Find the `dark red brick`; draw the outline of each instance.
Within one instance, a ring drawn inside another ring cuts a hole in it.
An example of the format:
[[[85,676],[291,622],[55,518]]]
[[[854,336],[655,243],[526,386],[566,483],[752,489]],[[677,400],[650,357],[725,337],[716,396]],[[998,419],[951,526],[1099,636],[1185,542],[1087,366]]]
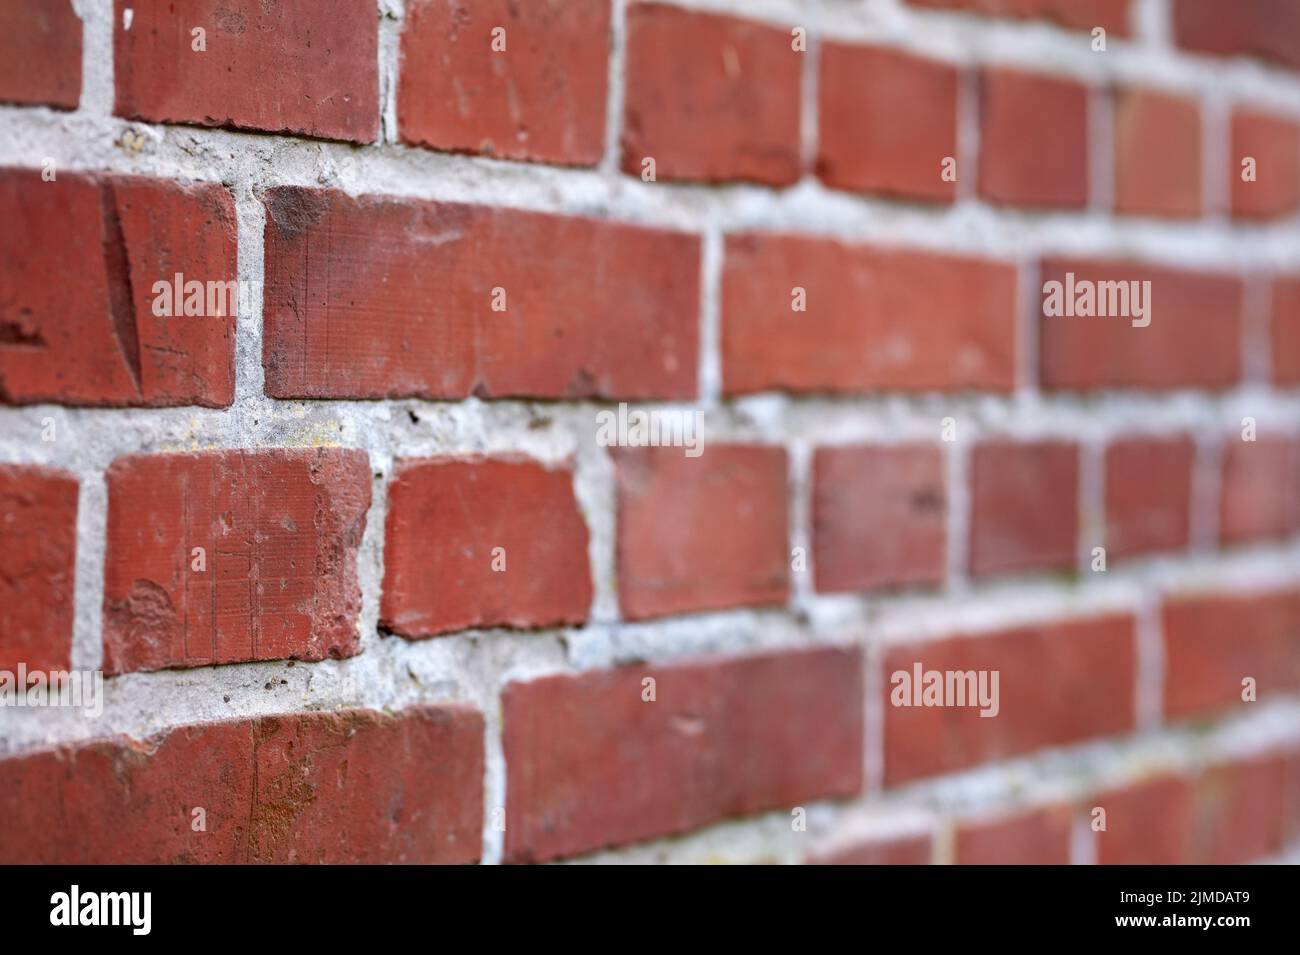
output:
[[[284,715],[180,727],[140,741],[120,736],[0,761],[7,782],[0,790],[0,861],[7,864],[316,863],[466,863],[480,858],[483,803],[483,717],[461,706],[426,706],[391,715],[362,710]],[[204,810],[205,831],[194,831],[196,807]]]
[[[1130,0],[907,0],[917,6],[952,9],[990,15],[1026,19],[1045,19],[1069,29],[1089,32],[1096,27],[1103,27],[1110,36],[1126,37],[1130,35]]]
[[[686,457],[682,448],[669,447],[617,449],[618,527],[617,555],[619,600],[624,618],[638,620],[680,613],[746,606],[777,606],[788,601],[791,558],[788,527],[787,458],[783,448],[745,445],[708,445],[700,457]]]
[[[621,168],[629,174],[641,176],[643,158],[653,157],[657,180],[745,180],[776,186],[792,184],[800,175],[800,92],[804,53],[794,51],[791,31],[736,18],[696,12],[657,3],[635,3],[627,9],[627,47]]]
[[[54,182],[43,181],[40,170],[0,169],[0,220],[11,226],[0,231],[0,392],[0,403],[25,404],[48,402],[76,405],[226,407],[234,399],[234,314],[162,317],[154,315],[155,282],[173,283],[178,272],[188,281],[233,283],[236,279],[237,240],[233,203],[227,190],[217,185],[187,185],[138,178],[89,176],[60,172]]]
[[[573,495],[573,474],[569,467],[551,468],[527,459],[442,458],[398,461],[390,488],[385,539],[385,574],[380,626],[406,637],[420,637],[477,627],[540,627],[585,623],[593,597],[587,553],[588,531]]]
[[[981,78],[981,119],[978,188],[979,194],[992,202],[1026,206],[1080,208],[1086,205],[1089,193],[1088,172],[1088,91],[1083,85],[1067,79],[1000,68],[985,68]]]
[[[379,124],[378,46],[379,11],[372,0],[336,0],[328,5],[306,0],[115,0],[114,31],[115,115],[134,120],[246,129],[363,143],[376,140]],[[205,30],[206,52],[194,51],[193,29]],[[128,8],[134,12],[130,30],[123,29],[123,14]]]
[[[1094,259],[1047,259],[1041,263],[1040,282],[1060,282],[1068,297],[1068,274],[1073,273],[1076,292],[1081,282],[1093,283],[1100,299],[1103,282],[1150,282],[1150,295],[1143,297],[1146,315],[1043,315],[1047,295],[1040,295],[1040,376],[1042,387],[1051,390],[1096,390],[1109,388],[1160,389],[1189,388],[1226,389],[1240,381],[1243,284],[1238,276],[1221,273],[1175,269],[1144,262]],[[1122,308],[1123,298],[1116,296],[1115,308]],[[1149,325],[1135,326],[1132,322],[1149,320]]]
[[[957,183],[941,179],[942,163],[946,157],[956,158],[958,71],[948,64],[881,47],[854,46],[830,42],[823,44],[820,54],[818,176],[834,188],[914,199],[952,202]]]
[[[1173,32],[1177,45],[1186,49],[1221,55],[1245,55],[1254,56],[1293,68],[1300,68],[1300,10],[1292,0],[1236,0],[1228,4],[1220,0],[1175,0],[1172,10]]]
[[[1018,813],[1001,818],[963,822],[957,829],[955,844],[955,860],[957,864],[996,865],[1068,865],[1071,859],[1070,853],[1072,817],[1069,807],[1053,806]]]
[[[28,105],[46,105],[69,111],[79,106],[82,81],[82,24],[69,0],[7,0],[0,8],[0,101]]]
[[[263,356],[267,394],[276,397],[380,398],[410,396],[434,399],[469,397],[600,398],[693,398],[696,392],[700,243],[696,236],[603,221],[487,207],[383,197],[352,198],[341,193],[285,187],[267,192],[265,331]],[[504,311],[493,311],[496,288],[504,289]]]
[[[73,475],[62,471],[36,466],[0,465],[0,671],[15,672],[19,662],[31,670],[67,670],[70,665],[73,626],[76,535],[79,484]]]
[[[1036,570],[1068,570],[1076,567],[1079,524],[1078,507],[1078,447],[1072,443],[1049,441],[1030,443],[990,441],[977,445],[970,458],[970,519],[969,572],[973,576]]]
[[[1287,538],[1296,528],[1300,510],[1300,443],[1295,436],[1287,434],[1259,434],[1255,441],[1242,441],[1238,432],[1229,435],[1224,447],[1223,470],[1220,492],[1219,533],[1221,543],[1229,545]]]
[[[1292,215],[1300,206],[1300,122],[1293,118],[1245,109],[1233,110],[1231,121],[1231,150],[1228,173],[1231,190],[1231,211],[1233,216],[1248,219],[1272,219]],[[1244,181],[1242,163],[1247,157],[1255,160],[1255,181]]]
[[[1106,829],[1094,833],[1097,863],[1111,865],[1186,865],[1191,859],[1193,823],[1193,788],[1186,776],[1166,775],[1111,789],[1091,797],[1086,808],[1088,825],[1092,823],[1091,809],[1098,806],[1105,810]]]
[[[1276,384],[1286,387],[1300,386],[1300,275],[1280,277],[1272,284],[1271,346],[1273,379]]]
[[[1105,546],[1109,557],[1122,557],[1164,551],[1184,550],[1188,547],[1195,448],[1191,440],[1183,436],[1174,438],[1134,437],[1114,442],[1107,447],[1105,457],[1105,501],[1106,521]]]
[[[1196,99],[1155,90],[1134,88],[1117,91],[1114,103],[1114,209],[1123,214],[1189,218],[1200,216],[1202,210],[1201,137],[1200,109]]]
[[[1200,865],[1237,865],[1265,860],[1282,852],[1290,808],[1285,801],[1287,794],[1286,763],[1283,753],[1270,752],[1248,758],[1218,764],[1207,769],[1196,781],[1193,863]]]
[[[945,574],[947,497],[941,449],[932,445],[819,447],[813,457],[812,538],[816,589],[821,592],[850,591],[904,585],[941,583]]]
[[[401,43],[401,72],[398,90],[398,122],[404,142],[450,151],[479,153],[504,158],[592,166],[603,156],[610,25],[610,0],[566,0],[565,4],[519,3],[509,0],[415,0],[407,3]],[[493,50],[493,30],[504,28],[505,51]]]
[[[962,636],[890,647],[885,655],[881,672],[884,701],[884,769],[887,786],[1031,753],[1036,750],[1129,731],[1134,727],[1135,631],[1132,617],[1114,615],[1022,627],[988,634]],[[892,675],[903,670],[911,677],[918,662],[925,671],[999,671],[998,715],[982,718],[979,706],[894,706],[890,696],[905,685],[892,681]]]
[[[109,673],[288,658],[307,660],[348,657],[359,651],[358,620],[361,599],[355,562],[370,501],[370,473],[366,452],[340,449],[270,449],[134,456],[116,459],[106,474],[109,495],[104,602],[104,670]],[[196,547],[204,548],[204,570],[195,570]]]
[[[722,280],[721,342],[724,391],[731,395],[771,390],[853,393],[878,390],[935,391],[1011,391],[1015,382],[1017,271],[1012,264],[912,250],[845,245],[835,241],[786,235],[751,233],[727,237]],[[795,288],[806,291],[806,311],[793,310]]]
[[[723,817],[775,809],[818,799],[856,794],[862,785],[862,662],[858,650],[827,648],[658,666],[638,665],[509,684],[503,694],[504,746],[507,781],[505,859],[513,862],[542,861],[698,828]],[[654,701],[643,700],[645,678],[654,679]]]

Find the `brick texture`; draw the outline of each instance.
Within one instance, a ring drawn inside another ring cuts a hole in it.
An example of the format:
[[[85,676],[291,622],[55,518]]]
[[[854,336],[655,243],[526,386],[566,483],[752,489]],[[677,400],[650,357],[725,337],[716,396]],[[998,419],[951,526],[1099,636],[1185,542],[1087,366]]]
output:
[[[1238,432],[1227,436],[1223,454],[1223,470],[1220,490],[1219,531],[1221,541],[1225,546],[1287,537],[1295,530],[1300,519],[1300,442],[1295,435],[1259,434],[1255,441],[1242,441]]]
[[[1210,768],[1198,778],[1197,785],[1192,862],[1203,865],[1238,865],[1276,855],[1281,851],[1286,837],[1287,798],[1294,800],[1296,793],[1287,791],[1286,762],[1280,753],[1266,753],[1256,757],[1218,764]]]
[[[1166,775],[1107,790],[1089,800],[1086,817],[1090,827],[1093,821],[1090,810],[1095,806],[1105,810],[1106,830],[1093,832],[1097,863],[1109,865],[1177,865],[1191,862],[1195,790],[1191,781],[1184,776]]]
[[[507,780],[505,854],[507,861],[542,861],[694,828],[726,816],[779,809],[814,799],[857,794],[862,776],[862,662],[856,650],[820,649],[660,666],[632,666],[509,684],[503,694],[504,746]],[[653,679],[654,701],[646,701],[646,679]]]
[[[1229,4],[1214,0],[1174,0],[1172,11],[1174,40],[1181,48],[1213,54],[1254,56],[1295,69],[1300,69],[1300,9],[1288,0],[1236,0]]]
[[[1271,337],[1272,373],[1274,383],[1287,387],[1300,386],[1300,275],[1279,277],[1272,285]]]
[[[371,0],[339,0],[326,6],[314,0],[280,0],[275,4],[256,0],[115,0],[114,34],[115,114],[126,119],[235,128],[365,143],[376,139],[379,125],[378,12]],[[195,28],[204,30],[205,51],[196,51]],[[126,9],[134,11],[131,29],[122,29]]]
[[[265,253],[267,283],[263,358],[267,393],[273,397],[354,398],[414,397],[691,398],[696,390],[699,283],[699,238],[635,226],[488,207],[377,197],[351,198],[341,193],[285,187],[269,190]]]
[[[79,104],[82,82],[82,25],[69,0],[8,0],[0,9],[0,102],[28,105],[44,105],[67,110],[76,109]]]
[[[64,670],[70,666],[74,603],[74,576],[79,485],[75,478],[66,472],[35,466],[0,465],[0,671],[14,672],[20,662],[30,670]]]
[[[656,178],[707,181],[745,180],[775,186],[792,184],[800,173],[800,97],[803,54],[793,50],[791,31],[730,17],[694,12],[657,3],[636,3],[628,7],[622,154],[622,169],[641,177],[645,157],[654,158]]]
[[[1134,437],[1110,443],[1105,452],[1105,548],[1110,558],[1186,549],[1189,543],[1189,530],[1192,501],[1192,479],[1195,455],[1194,445],[1188,437],[1168,438]]]
[[[180,727],[142,741],[119,737],[41,752],[0,762],[7,782],[0,792],[0,861],[6,864],[341,863],[460,863],[477,861],[481,848],[483,719],[476,711],[456,706],[429,706],[388,715],[362,710],[284,715]],[[195,832],[198,807],[206,828]]]
[[[960,824],[955,835],[955,861],[959,864],[994,865],[1062,865],[1070,863],[1071,813],[1068,807],[1055,806],[1018,813],[1004,818],[970,821]]]
[[[722,278],[721,354],[724,392],[732,395],[771,390],[850,393],[876,390],[1009,391],[1015,384],[1016,269],[1011,264],[918,251],[846,245],[832,240],[754,233],[727,237]],[[796,310],[800,288],[806,310]]]
[[[1294,119],[1250,109],[1235,109],[1230,120],[1231,143],[1228,174],[1232,215],[1244,219],[1271,219],[1292,215],[1300,208],[1300,123]],[[1254,180],[1244,179],[1243,160],[1254,159]]]
[[[1084,207],[1088,198],[1088,96],[1086,88],[1076,82],[1047,75],[1025,73],[1003,68],[990,68],[982,72],[978,192],[991,202],[1034,207]]]
[[[941,8],[991,15],[1028,19],[1044,19],[1070,29],[1090,32],[1094,28],[1100,26],[1113,36],[1129,36],[1130,10],[1131,0],[906,0],[911,4],[922,7]]]
[[[52,402],[74,405],[148,406],[195,405],[224,408],[233,399],[234,308],[223,314],[158,316],[154,311],[158,281],[174,286],[176,275],[205,284],[204,312],[207,304],[206,283],[232,283],[236,277],[236,234],[233,203],[226,189],[213,185],[183,185],[131,177],[95,177],[59,172],[54,182],[43,181],[40,170],[0,169],[0,219],[12,225],[0,233],[0,403],[21,404]]]
[[[1111,315],[1045,315],[1040,308],[1040,374],[1042,387],[1051,390],[1094,390],[1114,388],[1153,390],[1196,387],[1216,390],[1229,388],[1240,380],[1243,291],[1241,278],[1226,273],[1175,269],[1149,263],[1093,259],[1046,259],[1041,263],[1041,283],[1060,282],[1065,290],[1071,273],[1077,298],[1081,283],[1090,283],[1099,298],[1106,297]],[[1150,293],[1141,295],[1147,310],[1143,318],[1133,314],[1134,299],[1130,298],[1129,315],[1113,313],[1123,307],[1122,288],[1142,290],[1147,286],[1119,286],[1112,307],[1108,283],[1148,282]],[[1045,306],[1047,296],[1040,296],[1040,306]],[[1149,319],[1144,327],[1132,323]]]
[[[890,647],[884,657],[881,675],[884,695],[884,779],[892,785],[1030,753],[1041,748],[1126,732],[1134,726],[1135,637],[1132,617],[1112,615]],[[890,696],[907,688],[892,676],[902,671],[911,677],[918,662],[925,671],[999,671],[999,706],[997,716],[981,717],[979,706],[895,706]]]
[[[917,584],[941,583],[945,573],[947,503],[943,456],[937,445],[830,447],[816,449],[813,460],[812,536],[815,585],[818,592],[838,592]]]
[[[1300,690],[1300,591],[1290,589],[1241,595],[1223,594],[1190,595],[1167,600],[1162,609],[1165,660],[1164,711],[1170,718],[1184,718],[1229,709],[1248,709],[1256,704],[1243,701],[1243,679],[1254,679],[1257,701],[1266,702],[1282,694]]]
[[[370,502],[370,473],[365,452],[339,449],[274,450],[128,456],[115,461],[106,474],[109,498],[104,601],[104,670],[109,673],[286,658],[308,660],[347,657],[359,651],[357,620],[361,605],[355,560]]]
[[[550,468],[526,459],[447,459],[399,461],[390,487],[385,538],[385,569],[380,626],[406,637],[419,637],[475,627],[502,626],[524,628],[584,623],[592,600],[591,573],[587,561],[588,532],[573,495],[573,475],[570,467]]]
[[[927,833],[892,836],[882,836],[853,840],[841,845],[812,854],[806,860],[808,864],[825,865],[925,865],[931,862],[933,853],[931,836]]]
[[[594,165],[603,154],[610,11],[610,0],[569,0],[563,4],[516,3],[511,0],[418,0],[408,4],[401,42],[401,73],[398,92],[398,122],[404,142],[445,150],[572,165]],[[504,50],[494,48],[494,30],[503,29]]]
[[[989,441],[976,446],[970,457],[970,523],[969,572],[974,576],[1033,570],[1068,570],[1076,566],[1078,530],[1078,446],[1063,442],[1024,443]]]
[[[818,177],[834,188],[914,199],[952,202],[956,183],[944,180],[941,175],[944,158],[956,157],[958,71],[951,65],[883,48],[824,43],[820,52]]]
[[[1179,218],[1195,218],[1202,212],[1201,143],[1201,122],[1199,105],[1195,99],[1148,89],[1119,90],[1114,97],[1114,208],[1118,213]]]

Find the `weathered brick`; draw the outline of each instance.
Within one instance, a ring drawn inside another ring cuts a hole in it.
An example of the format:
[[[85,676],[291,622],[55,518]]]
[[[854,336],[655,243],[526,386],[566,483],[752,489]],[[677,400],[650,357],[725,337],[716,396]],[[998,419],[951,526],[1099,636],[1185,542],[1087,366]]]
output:
[[[276,397],[377,398],[411,396],[435,399],[468,397],[601,398],[693,398],[696,392],[699,286],[699,239],[695,236],[584,218],[561,217],[517,210],[383,197],[349,197],[344,193],[284,187],[267,191],[265,328],[263,357],[267,394]]]
[[[968,635],[890,647],[883,660],[881,685],[886,696],[884,720],[884,775],[888,786],[1034,752],[1041,748],[1129,731],[1134,727],[1135,635],[1133,617],[1113,615],[1028,626],[981,635]],[[895,706],[891,697],[908,687],[892,675],[903,671],[912,679],[916,663],[926,671],[998,671],[998,715],[982,718],[980,706]]]
[[[1255,56],[1293,68],[1300,68],[1300,9],[1290,0],[1235,0],[1231,4],[1219,0],[1175,0],[1172,12],[1174,38],[1179,47],[1220,55],[1244,55]]]
[[[1114,208],[1118,213],[1195,219],[1202,212],[1201,143],[1201,122],[1199,105],[1195,99],[1150,89],[1127,88],[1116,92],[1114,103]]]
[[[1170,438],[1134,437],[1112,442],[1105,452],[1105,503],[1106,525],[1104,545],[1109,557],[1123,557],[1154,552],[1184,550],[1188,546],[1195,450],[1192,441],[1185,436]]]
[[[45,105],[68,110],[76,109],[79,105],[82,81],[82,24],[69,0],[7,0],[0,8],[0,101],[28,105]]]
[[[374,142],[379,128],[378,11],[372,0],[338,0],[327,5],[310,0],[115,0],[114,35],[115,115],[134,120],[236,128],[357,142]],[[204,29],[205,51],[196,51],[194,29]],[[133,11],[131,29],[124,29],[124,12]]]
[[[1219,510],[1219,538],[1224,545],[1241,544],[1262,540],[1287,538],[1295,529],[1300,518],[1300,441],[1292,434],[1259,434],[1255,441],[1242,441],[1238,432],[1229,435],[1224,447]]]
[[[14,672],[20,662],[32,670],[66,670],[70,665],[74,607],[74,584],[79,483],[74,476],[62,471],[36,466],[0,465],[0,671]]]
[[[1240,381],[1243,285],[1238,276],[1206,271],[1194,272],[1135,261],[1051,258],[1041,262],[1040,281],[1062,283],[1064,301],[1069,299],[1069,275],[1073,275],[1077,301],[1080,288],[1090,288],[1107,300],[1108,315],[1043,315],[1048,296],[1040,297],[1040,375],[1042,387],[1051,390],[1095,390],[1109,388],[1162,389],[1185,388],[1227,389]],[[1134,288],[1142,295],[1145,315],[1124,314],[1124,289],[1130,293],[1127,311],[1135,314]],[[1150,295],[1140,292],[1147,286],[1118,285],[1113,303],[1109,283],[1148,282]],[[1134,321],[1150,323],[1134,326]]]
[[[887,48],[824,43],[820,51],[818,177],[834,188],[914,199],[952,202],[956,183],[941,177],[944,158],[956,158],[958,72],[954,66]]]
[[[399,460],[390,489],[385,538],[385,573],[380,625],[405,637],[420,637],[477,627],[505,626],[523,628],[584,623],[592,601],[591,574],[587,559],[588,531],[573,495],[573,474],[569,467],[550,468],[526,459],[476,457]]]
[[[156,316],[156,282],[172,284],[177,273],[188,282],[235,283],[237,242],[233,203],[227,190],[217,185],[185,185],[133,177],[91,176],[59,172],[55,181],[43,182],[40,170],[0,169],[0,219],[9,226],[0,232],[0,399],[0,403],[141,406],[199,405],[222,408],[232,402],[234,377],[234,308],[223,314]]]
[[[1079,521],[1078,510],[1078,447],[1072,443],[1051,441],[1024,443],[1005,441],[987,441],[975,446],[970,459],[970,517],[969,572],[974,576],[1034,570],[1069,570],[1076,565]]]
[[[636,3],[627,9],[627,45],[621,168],[630,174],[641,176],[645,157],[654,158],[656,178],[711,181],[746,180],[776,186],[792,184],[800,174],[800,97],[803,53],[793,50],[791,31],[740,19],[686,10],[658,3]]]
[[[1195,810],[1192,863],[1200,865],[1234,865],[1262,861],[1282,852],[1288,815],[1285,758],[1281,752],[1268,752],[1252,757],[1210,766],[1196,781]]]
[[[1214,594],[1183,596],[1166,600],[1162,609],[1164,656],[1164,713],[1173,719],[1205,715],[1228,709],[1248,710],[1256,704],[1243,701],[1243,679],[1254,679],[1257,700],[1266,701],[1300,689],[1300,590],[1282,590],[1237,594]]]
[[[508,862],[540,861],[673,834],[730,816],[780,808],[816,799],[856,794],[861,787],[863,738],[861,656],[856,649],[825,648],[657,666],[637,665],[509,684],[503,694],[506,807],[505,856]],[[654,686],[654,700],[646,701],[647,686]]]
[[[1090,826],[1092,807],[1105,809],[1106,830],[1094,832],[1097,863],[1111,865],[1178,865],[1190,862],[1193,825],[1193,786],[1187,777],[1176,775],[1164,775],[1104,791],[1090,798],[1086,807]]]
[[[361,600],[355,562],[370,500],[370,474],[366,452],[340,449],[272,449],[130,456],[117,459],[106,472],[109,498],[104,599],[104,670],[109,673],[286,658],[308,660],[348,657],[359,651],[357,623]]]
[[[968,821],[958,825],[955,841],[955,860],[957,864],[996,865],[1065,865],[1070,863],[1070,851],[1072,819],[1070,809],[1064,806],[1053,806],[1016,813],[998,818]]]
[[[730,395],[771,390],[850,393],[879,390],[1010,391],[1015,383],[1017,272],[1012,264],[912,250],[845,245],[836,241],[775,234],[749,233],[727,237],[721,286],[722,302],[721,340],[723,388]],[[800,288],[806,310],[795,310]]]
[[[1083,207],[1088,200],[1088,92],[1082,84],[1062,78],[1001,68],[987,68],[981,74],[981,122],[978,170],[978,193],[992,202],[1026,206]]]
[[[476,711],[461,706],[424,706],[389,715],[363,710],[294,714],[183,726],[140,741],[119,736],[0,761],[7,784],[0,788],[0,862],[8,864],[315,863],[466,863],[480,858],[482,825],[483,719]],[[199,808],[205,828],[195,832]]]
[[[1300,123],[1296,119],[1248,109],[1235,109],[1231,118],[1231,148],[1228,171],[1232,216],[1249,219],[1271,219],[1292,215],[1300,206]],[[1249,158],[1254,160],[1254,179],[1250,182],[1243,178],[1246,173],[1242,163]]]
[[[815,585],[819,592],[851,591],[903,585],[940,583],[945,575],[947,501],[942,453],[938,447],[931,445],[819,447],[813,457],[812,542]]]
[[[624,618],[644,619],[680,613],[738,607],[783,605],[788,599],[791,555],[789,546],[786,453],[782,448],[744,445],[709,445],[700,457],[688,458],[680,447],[617,448],[618,530],[617,554],[619,602]]]
[[[1022,19],[1041,19],[1048,20],[1068,29],[1091,32],[1095,27],[1102,27],[1111,36],[1125,37],[1130,35],[1130,0],[907,0],[913,5],[926,7],[943,8]]]
[[[398,91],[398,125],[404,142],[450,151],[480,153],[503,158],[593,166],[603,155],[610,24],[610,0],[567,0],[563,4],[518,3],[513,0],[415,0],[407,4],[401,42],[401,70]],[[505,49],[494,48],[494,30],[503,29]]]

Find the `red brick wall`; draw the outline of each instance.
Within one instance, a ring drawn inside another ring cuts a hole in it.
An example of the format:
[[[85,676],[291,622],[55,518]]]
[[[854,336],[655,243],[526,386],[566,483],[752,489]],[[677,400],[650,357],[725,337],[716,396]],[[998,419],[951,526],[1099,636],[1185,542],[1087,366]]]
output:
[[[0,19],[0,670],[103,672],[100,716],[31,707],[0,724],[0,862],[538,862],[564,858],[817,863],[1245,862],[1300,849],[1300,13],[1272,0],[850,0],[800,18],[790,3],[448,0],[87,0],[9,0]],[[654,412],[698,425],[699,446],[611,446],[601,422]],[[996,678],[988,706],[909,686],[926,672]],[[1119,315],[1080,315],[1083,285],[1102,303],[1115,285],[1151,296]],[[1048,306],[1052,283],[1069,290],[1067,315]]]

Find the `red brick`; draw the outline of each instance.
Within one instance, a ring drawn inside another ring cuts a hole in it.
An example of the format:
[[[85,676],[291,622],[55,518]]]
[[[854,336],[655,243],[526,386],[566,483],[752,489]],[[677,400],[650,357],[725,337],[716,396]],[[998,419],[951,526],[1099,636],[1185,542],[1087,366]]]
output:
[[[860,791],[863,742],[861,657],[857,650],[824,648],[658,666],[639,665],[509,684],[503,695],[503,743],[507,776],[505,855],[507,862],[542,861],[689,830],[728,816],[765,811]],[[654,679],[654,701],[643,701],[645,678]]]
[[[1286,538],[1296,529],[1300,506],[1300,444],[1293,435],[1259,435],[1255,441],[1241,441],[1239,433],[1232,433],[1224,446],[1223,471],[1220,493],[1219,536],[1223,544],[1241,544],[1262,540]]]
[[[1110,558],[1158,552],[1185,550],[1189,543],[1189,529],[1195,448],[1189,437],[1172,438],[1134,437],[1114,442],[1107,447],[1105,458],[1105,500],[1106,520],[1105,547]]]
[[[1261,861],[1282,852],[1290,808],[1286,803],[1286,766],[1283,753],[1267,753],[1256,757],[1219,764],[1206,770],[1197,781],[1193,863],[1201,865],[1234,865]]]
[[[1069,807],[1053,806],[994,819],[964,822],[957,827],[955,846],[955,860],[957,864],[993,865],[1068,865],[1072,859],[1070,853],[1072,818]]]
[[[188,281],[228,283],[236,280],[237,239],[233,203],[227,190],[215,185],[188,186],[131,177],[97,177],[58,172],[55,182],[43,182],[40,170],[0,170],[0,219],[13,227],[0,230],[0,283],[6,301],[0,304],[0,403],[23,404],[49,402],[77,405],[226,407],[233,401],[235,316],[157,317],[153,309],[155,282],[172,283],[178,272]]]
[[[1072,443],[1047,441],[1034,443],[991,441],[976,446],[970,459],[970,527],[969,572],[974,576],[1034,570],[1069,570],[1076,566],[1079,523],[1077,499],[1078,477],[1078,447]]]
[[[1221,55],[1244,55],[1255,56],[1293,68],[1300,68],[1300,10],[1292,0],[1235,0],[1231,4],[1218,0],[1174,0],[1172,15],[1175,40],[1182,48]]]
[[[813,460],[812,538],[816,589],[820,592],[839,592],[905,585],[940,583],[945,573],[947,503],[943,456],[938,446],[926,445],[830,447],[816,449]]]
[[[999,68],[985,69],[981,79],[981,121],[978,187],[980,195],[993,202],[1014,205],[1082,208],[1088,202],[1088,91],[1082,84],[1066,79]]]
[[[139,741],[121,736],[27,755],[1,762],[7,785],[0,787],[0,861],[7,864],[316,863],[465,863],[479,859],[482,827],[483,719],[476,711],[460,706],[426,706],[391,715],[362,710],[282,715],[185,726]],[[193,832],[194,808],[204,808],[206,831]]]
[[[820,52],[818,176],[834,188],[915,199],[952,202],[956,183],[941,179],[942,160],[957,156],[957,69],[951,65],[884,48],[825,43]]]
[[[1300,124],[1295,119],[1239,108],[1233,112],[1231,120],[1231,150],[1228,173],[1231,189],[1231,212],[1236,217],[1250,219],[1270,219],[1292,215],[1300,206]],[[1255,160],[1255,182],[1244,181],[1242,163],[1247,156]]]
[[[930,833],[918,833],[909,835],[881,836],[852,840],[842,845],[812,854],[806,859],[807,864],[822,865],[927,865],[931,863],[933,853]]]
[[[657,180],[745,180],[776,186],[792,184],[800,175],[800,94],[804,53],[794,51],[791,31],[730,17],[694,12],[656,3],[636,3],[627,10],[627,51],[621,168],[640,177],[643,158],[654,157]]]
[[[890,647],[883,662],[885,783],[892,785],[1025,754],[1044,748],[1129,731],[1134,727],[1135,631],[1132,617],[1114,615],[1022,627],[988,634],[962,636]],[[912,676],[917,662],[927,671],[999,671],[998,715],[980,717],[980,707],[894,706],[892,692],[906,688],[890,678],[901,670]]]
[[[1012,264],[911,250],[846,245],[830,240],[758,233],[728,236],[723,270],[721,347],[724,391],[731,395],[771,390],[852,393],[877,390],[1010,391],[1015,383],[1017,271]],[[794,311],[795,288],[806,290],[806,311]]]
[[[1271,349],[1273,381],[1278,385],[1293,387],[1300,384],[1300,275],[1277,278],[1273,284],[1272,291]]]
[[[618,527],[617,553],[619,601],[624,618],[638,620],[686,612],[714,610],[744,606],[781,606],[788,600],[791,554],[789,546],[786,453],[782,448],[744,445],[709,445],[700,457],[688,458],[680,447],[617,449]]]
[[[38,466],[0,465],[0,671],[14,672],[20,662],[32,670],[67,670],[70,664],[74,611],[74,583],[79,485],[73,474]]]
[[[591,219],[561,217],[517,210],[382,197],[352,198],[341,193],[285,187],[267,191],[264,359],[267,395],[284,398],[499,397],[568,398],[694,398],[696,391],[700,245],[696,236]],[[493,311],[497,288],[504,289],[504,311]]]
[[[1255,704],[1242,701],[1243,678],[1255,679],[1257,700],[1263,702],[1300,689],[1300,591],[1287,590],[1245,594],[1214,594],[1167,599],[1162,609],[1164,653],[1164,711],[1170,718],[1182,718],[1231,709],[1250,711]]]
[[[1130,35],[1129,21],[1131,0],[907,0],[917,6],[951,9],[1005,17],[1049,20],[1066,28],[1090,32],[1095,27],[1103,27],[1109,36],[1125,37]]]
[[[401,44],[401,72],[398,90],[398,121],[403,142],[445,150],[572,165],[595,165],[603,155],[610,24],[610,0],[568,0],[564,4],[517,3],[512,0],[415,0],[407,5]],[[504,28],[506,51],[493,50],[493,30]]]
[[[370,500],[370,473],[365,452],[339,449],[274,449],[132,456],[116,459],[106,473],[109,497],[104,602],[104,670],[111,673],[285,658],[308,660],[348,657],[359,651],[357,620],[361,605],[355,562]],[[204,570],[195,570],[196,547],[203,547]]]
[[[1092,824],[1091,809],[1098,806],[1105,810],[1106,830],[1094,833],[1097,863],[1109,865],[1178,865],[1190,862],[1193,821],[1193,788],[1189,780],[1183,776],[1169,775],[1154,778],[1112,789],[1093,796],[1085,808],[1087,823]]]
[[[1043,315],[1040,324],[1040,375],[1042,387],[1051,390],[1095,390],[1108,388],[1161,389],[1187,388],[1226,389],[1240,381],[1243,286],[1238,276],[1204,271],[1192,272],[1142,262],[1094,259],[1048,259],[1041,262],[1041,283],[1060,282],[1066,290],[1069,272],[1076,282],[1151,282],[1149,297],[1144,297],[1149,325],[1133,326],[1134,315]],[[1040,315],[1048,296],[1040,296]]]
[[[7,0],[0,10],[0,101],[28,105],[44,105],[70,110],[78,108],[82,82],[82,24],[69,0]]]
[[[1201,214],[1201,122],[1199,105],[1195,99],[1149,89],[1126,89],[1116,92],[1114,106],[1114,208],[1118,213],[1194,219]]]
[[[385,537],[385,574],[380,626],[406,637],[420,637],[477,627],[531,628],[584,623],[593,597],[587,553],[588,531],[574,497],[571,467],[551,468],[527,459],[470,457],[398,461],[390,488]],[[497,548],[503,548],[504,570],[494,570]]]
[[[326,5],[310,0],[115,0],[114,57],[116,92],[115,115],[133,120],[245,129],[363,143],[376,140],[379,125],[378,12],[372,0],[340,0]],[[206,52],[193,51],[195,27],[206,30]],[[123,13],[133,9],[132,28],[123,30]]]

